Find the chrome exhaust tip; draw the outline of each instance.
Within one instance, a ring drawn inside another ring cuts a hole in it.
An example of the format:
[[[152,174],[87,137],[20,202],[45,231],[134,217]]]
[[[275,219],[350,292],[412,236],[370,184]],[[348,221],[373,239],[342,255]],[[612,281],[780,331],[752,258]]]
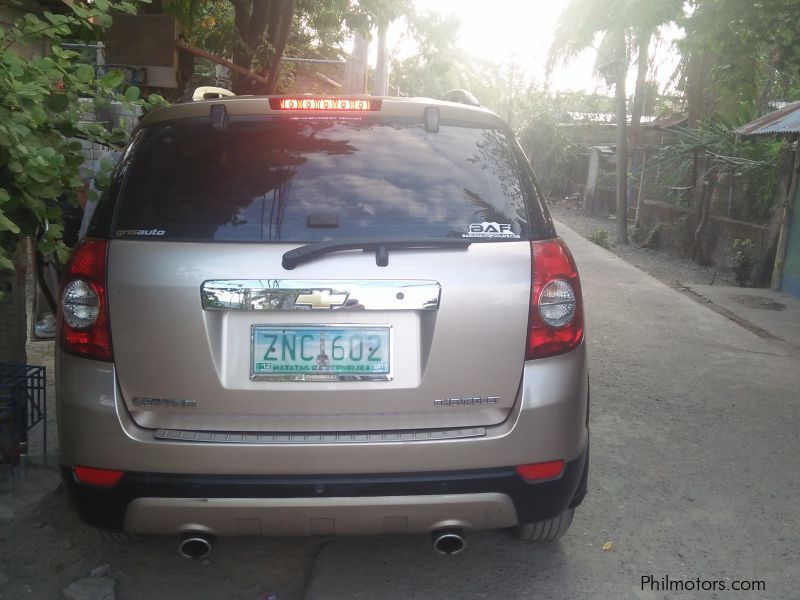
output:
[[[436,551],[444,555],[453,555],[462,552],[466,546],[466,543],[463,536],[463,531],[460,529],[444,529],[433,531],[432,534],[433,544]]]
[[[210,554],[211,548],[211,539],[203,534],[189,534],[182,539],[179,545],[179,552],[183,557],[192,559],[205,558]]]

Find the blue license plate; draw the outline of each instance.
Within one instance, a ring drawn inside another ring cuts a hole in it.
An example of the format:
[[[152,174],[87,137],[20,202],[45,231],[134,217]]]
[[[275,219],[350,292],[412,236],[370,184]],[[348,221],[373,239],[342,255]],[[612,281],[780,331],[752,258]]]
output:
[[[391,374],[390,357],[391,327],[385,326],[279,326],[253,325],[252,330],[251,379],[277,379],[301,381],[331,381],[388,380]]]

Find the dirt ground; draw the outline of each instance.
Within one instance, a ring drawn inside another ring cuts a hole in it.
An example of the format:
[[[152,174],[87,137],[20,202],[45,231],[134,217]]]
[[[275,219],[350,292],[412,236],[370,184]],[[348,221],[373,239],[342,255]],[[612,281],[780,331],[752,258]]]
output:
[[[598,231],[607,230],[610,244],[609,250],[630,264],[642,270],[671,287],[680,287],[691,284],[716,285],[735,285],[733,275],[730,271],[712,267],[704,267],[686,258],[678,256],[668,251],[645,248],[633,241],[632,236],[630,245],[616,245],[616,221],[612,218],[586,217],[581,214],[581,203],[575,200],[565,199],[549,203],[550,210],[554,219],[561,222],[587,238]]]

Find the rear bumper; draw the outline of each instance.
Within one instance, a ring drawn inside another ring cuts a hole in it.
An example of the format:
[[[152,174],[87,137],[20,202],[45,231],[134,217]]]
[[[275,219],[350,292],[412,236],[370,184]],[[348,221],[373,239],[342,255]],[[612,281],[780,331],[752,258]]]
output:
[[[588,462],[588,375],[584,343],[572,353],[526,362],[516,406],[503,423],[487,426],[480,435],[455,439],[422,435],[409,439],[372,441],[364,434],[364,441],[312,441],[299,434],[300,441],[219,443],[198,438],[160,439],[157,432],[134,423],[118,393],[114,364],[88,361],[57,352],[57,386],[60,462],[71,500],[83,520],[97,527],[141,533],[167,534],[191,530],[217,535],[306,535],[318,533],[357,534],[425,531],[442,527],[493,529],[552,518],[583,500]],[[96,488],[76,482],[71,471],[75,465],[122,470],[126,475],[111,489]],[[515,473],[514,466],[562,459],[567,465],[558,479],[528,484]],[[470,410],[466,406],[446,410]]]
[[[329,535],[400,533],[419,533],[445,527],[462,527],[466,529],[495,529],[553,518],[569,506],[577,506],[585,494],[589,447],[578,457],[568,463],[558,479],[528,484],[518,476],[513,467],[459,472],[345,476],[291,477],[190,475],[129,472],[113,488],[99,488],[77,482],[70,468],[62,467],[62,474],[72,503],[83,520],[92,526],[144,534],[174,534],[191,531],[217,535]]]
[[[585,343],[570,353],[525,363],[521,385],[514,407],[503,422],[483,427],[477,436],[450,439],[449,435],[429,436],[421,430],[411,438],[392,439],[377,427],[374,438],[368,431],[344,432],[358,434],[346,443],[335,438],[311,441],[312,434],[283,435],[285,441],[221,443],[195,436],[162,439],[156,430],[141,427],[134,422],[119,394],[114,364],[92,361],[56,352],[59,443],[59,463],[66,466],[80,465],[142,473],[177,473],[200,476],[215,473],[237,476],[261,475],[267,477],[337,475],[369,476],[376,473],[397,474],[416,472],[446,473],[488,469],[556,460],[574,461],[585,450],[588,440],[588,374]],[[448,411],[470,412],[470,406],[442,407],[441,423],[447,423]],[[433,420],[429,427],[439,429],[440,425]]]

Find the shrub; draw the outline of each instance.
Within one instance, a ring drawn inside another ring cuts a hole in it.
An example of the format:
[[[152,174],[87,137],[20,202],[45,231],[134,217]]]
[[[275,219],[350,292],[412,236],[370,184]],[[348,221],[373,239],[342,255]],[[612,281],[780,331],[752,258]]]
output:
[[[734,239],[732,245],[732,259],[733,267],[736,283],[742,287],[749,287],[752,279],[752,273],[755,262],[756,245],[751,239]]]

